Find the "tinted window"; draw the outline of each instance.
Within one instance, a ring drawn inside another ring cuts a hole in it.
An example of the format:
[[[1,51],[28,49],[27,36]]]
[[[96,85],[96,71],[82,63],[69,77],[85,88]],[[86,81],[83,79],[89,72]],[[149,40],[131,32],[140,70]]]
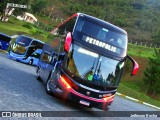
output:
[[[72,18],[72,19],[68,21],[61,26],[59,28],[59,32],[62,36],[63,35],[69,32],[72,32],[75,24],[76,18]]]
[[[34,40],[31,42],[31,47],[35,47],[37,49],[42,49],[44,44],[38,41]]]
[[[24,36],[20,36],[16,39],[16,43],[23,46],[29,46],[32,41],[32,39]]]
[[[0,35],[0,40],[7,42],[10,42],[11,41],[11,37],[1,34]]]
[[[50,63],[52,59],[52,56],[49,54],[45,52],[44,52],[41,57],[41,59],[43,62]]]
[[[78,32],[79,32],[86,36],[93,38],[97,40],[104,41],[102,42],[108,43],[112,45],[117,46],[121,48],[126,49],[127,47],[127,35],[120,33],[119,33],[115,31],[110,28],[106,28],[108,27],[105,25],[101,25],[95,22],[93,21],[95,20],[90,20],[90,21],[86,19],[84,19],[80,17],[77,24],[75,31]],[[74,35],[78,34],[80,33],[77,33]],[[77,36],[76,36],[74,37],[79,37]]]

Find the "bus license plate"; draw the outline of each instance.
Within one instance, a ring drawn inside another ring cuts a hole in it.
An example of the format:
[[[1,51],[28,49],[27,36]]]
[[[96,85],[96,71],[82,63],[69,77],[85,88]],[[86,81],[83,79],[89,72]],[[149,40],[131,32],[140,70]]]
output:
[[[79,103],[85,105],[85,106],[89,106],[91,104],[89,102],[82,100],[81,99]]]

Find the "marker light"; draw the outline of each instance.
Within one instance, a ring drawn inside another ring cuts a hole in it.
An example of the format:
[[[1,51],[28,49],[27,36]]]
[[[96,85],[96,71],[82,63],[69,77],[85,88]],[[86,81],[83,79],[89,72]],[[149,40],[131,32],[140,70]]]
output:
[[[68,89],[72,88],[71,87],[62,76],[60,76],[60,80],[63,85]]]
[[[79,47],[78,52],[88,55],[92,56],[97,58],[98,56],[99,55],[95,53],[82,48],[80,48]]]
[[[72,35],[70,31],[68,34],[67,32],[67,34],[64,46],[64,50],[67,52],[69,51],[72,40]]]
[[[114,95],[110,96],[108,96],[104,98],[102,99],[107,102],[107,101],[111,101],[114,97]]]

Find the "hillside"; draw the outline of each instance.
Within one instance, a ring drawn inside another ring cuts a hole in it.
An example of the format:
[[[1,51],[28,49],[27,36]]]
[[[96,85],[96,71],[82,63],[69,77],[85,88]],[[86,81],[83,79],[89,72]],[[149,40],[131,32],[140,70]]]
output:
[[[144,41],[151,41],[157,44],[157,43],[160,44],[159,39],[160,27],[159,29],[160,23],[160,0],[53,0],[48,0],[47,6],[41,12],[41,14],[48,16],[52,18],[63,18],[65,19],[74,13],[81,12],[91,15],[112,23],[123,28],[128,32],[129,36],[129,40]]]

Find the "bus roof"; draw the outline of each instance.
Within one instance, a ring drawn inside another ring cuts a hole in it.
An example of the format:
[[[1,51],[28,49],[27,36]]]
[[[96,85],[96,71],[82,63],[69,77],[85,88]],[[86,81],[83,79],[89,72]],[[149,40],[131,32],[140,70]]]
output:
[[[20,35],[19,38],[21,36],[32,39],[33,40],[44,44],[44,42],[40,40],[30,37],[31,36]]]
[[[94,19],[97,23],[101,23],[105,25],[111,29],[118,32],[125,34],[127,34],[127,32],[119,27],[114,25],[110,23],[95,17],[82,13],[77,13],[78,16],[82,16],[83,18],[83,16],[90,19]]]
[[[94,19],[94,21],[96,21],[98,23],[103,23],[101,24],[105,25],[111,29],[118,32],[125,34],[127,34],[127,32],[121,28],[117,26],[105,21],[95,17],[82,13],[76,13],[74,14],[62,23],[53,29],[50,33],[53,34],[56,29],[60,27],[60,26],[64,24],[71,19],[78,16],[85,16],[87,18]]]
[[[34,39],[34,40],[43,44],[46,43],[42,41],[37,39]]]

